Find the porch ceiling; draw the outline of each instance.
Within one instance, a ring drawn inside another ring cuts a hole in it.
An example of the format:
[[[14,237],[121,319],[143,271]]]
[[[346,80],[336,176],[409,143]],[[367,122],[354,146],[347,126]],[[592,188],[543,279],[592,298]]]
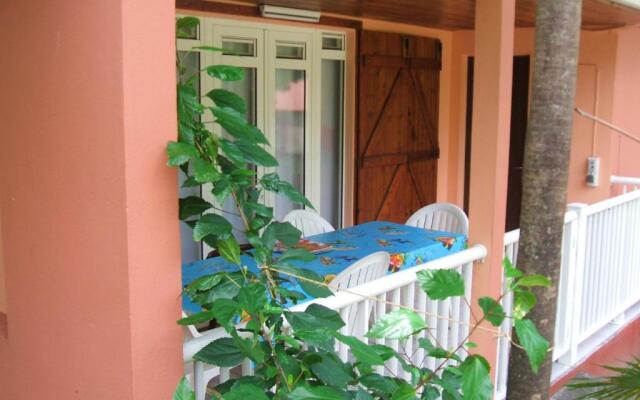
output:
[[[474,23],[475,0],[318,0],[238,0],[242,3],[259,4],[263,3],[280,6],[309,9],[349,16],[366,17],[397,22],[401,22],[450,30],[467,29],[473,29]],[[583,0],[583,29],[598,30],[636,24],[640,23],[640,11],[620,5],[615,4],[609,0]],[[516,26],[521,27],[534,26],[536,0],[516,0],[517,5],[516,14]]]

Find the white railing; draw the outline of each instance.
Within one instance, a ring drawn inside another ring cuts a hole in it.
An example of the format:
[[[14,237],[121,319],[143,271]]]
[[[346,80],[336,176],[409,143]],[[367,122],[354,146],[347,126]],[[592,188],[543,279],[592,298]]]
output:
[[[629,191],[639,190],[640,186],[640,178],[630,177],[624,177],[612,175],[610,180],[612,185],[620,185],[622,188],[622,193],[626,193]]]
[[[589,206],[582,204],[570,204],[565,220],[553,354],[555,377],[579,363],[581,359],[589,355],[613,334],[629,315],[624,314],[640,301],[640,190],[624,194]],[[504,337],[498,344],[498,363],[496,377],[496,398],[503,399],[506,393],[509,343]],[[517,260],[519,230],[505,233],[505,255],[515,264]],[[505,296],[503,306],[507,310],[511,309],[511,297]],[[500,330],[508,333],[512,328],[506,320]]]
[[[398,351],[412,355],[412,361],[418,365],[424,362],[424,366],[432,369],[438,365],[436,360],[425,356],[424,349],[417,347],[417,340],[421,337],[437,340],[438,346],[452,350],[462,343],[469,334],[470,311],[461,297],[438,301],[429,300],[425,293],[420,289],[416,272],[427,269],[457,269],[464,278],[466,291],[465,296],[467,302],[471,302],[472,272],[474,263],[483,259],[486,255],[486,248],[481,245],[476,245],[468,249],[418,266],[406,269],[351,289],[347,292],[341,291],[328,298],[318,299],[292,307],[290,311],[301,311],[313,303],[319,304],[339,312],[347,325],[341,329],[344,334],[353,335],[368,343],[384,344]],[[412,308],[423,314],[428,325],[428,330],[401,344],[398,340],[371,339],[365,338],[363,329],[353,329],[359,326],[370,326],[386,313],[398,308],[399,306]],[[204,378],[205,365],[192,359],[195,354],[213,340],[227,336],[222,328],[217,328],[184,343],[183,350],[185,364],[193,364],[193,381],[197,400],[204,399],[208,378],[213,378],[215,382],[221,383],[229,379],[231,374],[248,375],[252,373],[252,364],[248,361],[236,368],[216,368]],[[390,360],[387,365],[378,367],[378,374],[410,378],[396,360]],[[338,342],[337,347],[338,354],[345,360],[350,359],[351,355],[346,345]]]

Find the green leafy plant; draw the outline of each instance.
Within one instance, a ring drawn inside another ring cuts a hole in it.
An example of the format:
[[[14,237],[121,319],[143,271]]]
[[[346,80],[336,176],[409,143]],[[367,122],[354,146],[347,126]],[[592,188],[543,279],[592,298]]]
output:
[[[290,224],[274,221],[273,209],[262,202],[263,194],[270,192],[312,209],[311,203],[290,184],[273,172],[257,176],[255,167],[272,168],[279,164],[267,149],[269,144],[264,134],[246,120],[246,106],[242,98],[224,89],[215,89],[205,95],[207,105],[197,94],[198,75],[188,76],[180,56],[176,59],[180,78],[177,86],[178,140],[167,145],[168,166],[178,167],[185,176],[184,186],[202,186],[204,190],[209,190],[219,205],[231,198],[243,226],[238,230],[225,217],[228,212],[196,195],[180,199],[179,217],[193,229],[193,239],[213,247],[225,260],[237,266],[236,271],[216,273],[200,277],[186,287],[183,292],[203,310],[178,321],[182,326],[215,320],[229,335],[213,341],[195,355],[196,360],[221,367],[233,367],[248,359],[254,364],[254,376],[231,379],[213,388],[215,398],[300,399],[458,399],[491,399],[493,394],[489,363],[481,355],[469,353],[474,344],[465,345],[466,340],[455,348],[443,348],[435,341],[421,336],[417,342],[427,355],[438,360],[436,368],[430,369],[388,346],[369,343],[339,332],[345,324],[338,312],[313,303],[303,311],[291,311],[290,306],[310,296],[318,298],[334,295],[320,275],[295,265],[294,261],[310,261],[313,255],[298,248],[279,253],[273,251],[277,241],[289,247],[299,241],[302,233]],[[514,291],[516,312],[508,317],[497,299],[481,298],[478,303],[484,315],[474,320],[469,335],[489,324],[498,328],[506,318],[513,318],[520,344],[530,357],[532,368],[536,371],[548,351],[548,343],[525,316],[536,303],[530,287],[549,285],[547,278],[536,276],[525,276],[506,260],[505,265],[510,290]],[[379,318],[366,336],[371,339],[392,339],[404,342],[429,329],[423,315],[416,311],[399,305],[397,309]],[[431,300],[442,300],[465,295],[465,285],[462,276],[455,269],[418,272],[419,284]],[[214,79],[229,81],[242,79],[244,70],[226,65],[212,65],[203,70]],[[410,379],[378,374],[378,368],[393,360],[397,362]],[[176,29],[179,37],[199,23],[195,17],[178,18]],[[335,342],[341,342],[349,348],[353,358],[348,361],[342,360],[335,351]],[[192,399],[192,394],[184,380],[178,387],[175,399]],[[243,267],[242,256],[252,258],[261,272],[254,273]],[[253,248],[249,251],[242,251],[236,237],[241,232]],[[289,289],[284,283],[295,279],[303,291]],[[216,48],[204,46],[200,51],[220,51]]]
[[[622,367],[604,366],[602,367],[613,372],[612,376],[597,378],[578,378],[573,380],[567,387],[571,390],[584,390],[589,393],[577,397],[576,399],[602,399],[621,400],[636,399],[640,398],[640,358],[635,358],[631,361],[627,362]]]

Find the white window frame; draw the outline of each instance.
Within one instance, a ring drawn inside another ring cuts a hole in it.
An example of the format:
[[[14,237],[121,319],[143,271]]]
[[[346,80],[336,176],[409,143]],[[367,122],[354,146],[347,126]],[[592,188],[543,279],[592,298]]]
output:
[[[275,157],[275,71],[279,68],[305,70],[305,109],[304,194],[321,213],[323,209],[321,198],[321,144],[322,86],[321,77],[323,60],[343,60],[342,136],[341,151],[341,225],[350,220],[348,214],[353,212],[347,205],[346,196],[346,188],[351,186],[352,177],[347,176],[345,163],[352,159],[345,154],[345,149],[350,148],[347,144],[347,114],[351,111],[347,103],[347,90],[351,87],[350,76],[347,72],[348,30],[319,27],[310,28],[293,25],[276,24],[226,18],[198,16],[200,23],[198,39],[177,39],[177,50],[191,50],[195,46],[207,45],[221,47],[223,37],[246,38],[254,39],[256,44],[256,57],[225,55],[218,52],[200,51],[201,68],[214,64],[223,64],[256,69],[256,126],[263,131],[272,144],[269,149]],[[278,59],[275,54],[277,41],[294,42],[304,42],[306,48],[304,60],[290,59]],[[324,34],[342,37],[343,46],[342,50],[322,50],[322,39]],[[220,86],[220,82],[214,79],[202,78],[201,83],[201,91],[203,95]],[[275,206],[275,197],[270,193],[266,193],[264,200],[267,205]],[[209,190],[203,187],[202,195],[205,199],[215,202]],[[258,176],[274,171],[275,169],[258,168]],[[205,104],[211,100],[204,98]]]

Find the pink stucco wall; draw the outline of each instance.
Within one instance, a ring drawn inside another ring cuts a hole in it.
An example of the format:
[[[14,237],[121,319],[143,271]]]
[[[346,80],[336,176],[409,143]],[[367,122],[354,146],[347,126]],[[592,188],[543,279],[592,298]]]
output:
[[[164,146],[175,134],[173,21],[175,4],[170,0],[106,1],[56,0],[34,3],[16,0],[0,3],[0,35],[5,56],[0,82],[3,92],[0,102],[0,116],[3,131],[0,137],[0,197],[7,309],[8,337],[0,338],[0,397],[10,399],[168,399],[181,373],[181,331],[174,323],[179,314],[180,262],[176,202],[176,174],[164,165]]]
[[[637,47],[640,40],[640,28],[626,28],[599,32],[582,31],[576,99],[577,106],[640,134],[640,120],[632,110],[639,104],[640,80],[635,68],[640,63],[640,52]],[[640,176],[640,171],[637,161],[640,155],[640,147],[627,139],[619,143],[617,134],[574,114],[574,122],[568,191],[568,202],[578,202],[591,203],[608,198],[611,194],[609,178],[612,174]],[[466,96],[466,58],[474,54],[474,31],[456,31],[453,35],[451,96],[450,115],[450,146],[447,197],[452,202],[462,204],[464,174],[464,147]],[[534,28],[519,28],[515,30],[514,55],[534,55]],[[596,189],[585,185],[587,157],[593,154],[601,158],[600,184]]]
[[[615,73],[615,89],[612,119],[615,124],[640,138],[640,26],[622,29],[617,31],[617,47]],[[620,135],[612,134],[615,139],[612,148],[613,157],[616,161],[611,169],[616,175],[623,176],[640,177],[640,143]]]

